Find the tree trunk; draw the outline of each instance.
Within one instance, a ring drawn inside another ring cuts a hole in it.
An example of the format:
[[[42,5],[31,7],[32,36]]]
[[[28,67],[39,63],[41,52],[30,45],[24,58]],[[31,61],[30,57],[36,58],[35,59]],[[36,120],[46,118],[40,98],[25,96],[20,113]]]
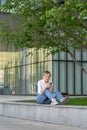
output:
[[[83,72],[87,75],[87,70],[85,70],[85,68],[80,64],[82,63],[77,62],[77,61],[74,55],[73,56],[73,52],[72,54],[68,49],[67,52],[68,53],[69,53],[74,62],[80,67]]]

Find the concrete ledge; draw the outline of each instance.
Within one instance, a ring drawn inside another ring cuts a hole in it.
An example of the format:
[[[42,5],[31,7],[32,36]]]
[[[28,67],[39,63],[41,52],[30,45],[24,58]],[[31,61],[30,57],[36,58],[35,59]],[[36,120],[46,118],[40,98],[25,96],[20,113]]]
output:
[[[3,102],[5,103],[0,103],[0,115],[5,116],[13,117],[18,118],[33,120],[45,122],[52,123],[61,124],[77,126],[87,127],[87,107],[83,106],[68,106],[58,105],[54,106],[50,105],[41,105],[29,103],[10,102],[5,102],[7,103]]]

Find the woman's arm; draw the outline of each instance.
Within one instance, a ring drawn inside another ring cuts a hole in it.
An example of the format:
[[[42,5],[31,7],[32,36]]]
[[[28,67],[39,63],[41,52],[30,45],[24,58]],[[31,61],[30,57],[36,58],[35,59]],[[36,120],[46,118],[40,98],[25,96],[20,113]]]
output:
[[[45,85],[41,90],[40,92],[43,93],[44,93],[44,92],[47,88]]]
[[[49,83],[48,83],[41,89],[41,93],[43,93],[48,87],[52,92],[54,90],[54,86],[53,86]]]
[[[47,85],[44,86],[43,87],[41,82],[38,82],[38,93],[41,94],[45,91],[47,87],[45,86]]]
[[[53,87],[50,83],[46,83],[45,86],[42,86],[41,82],[38,82],[38,93],[40,94],[44,93],[44,92],[47,88],[51,90],[52,92],[54,89],[54,85]]]

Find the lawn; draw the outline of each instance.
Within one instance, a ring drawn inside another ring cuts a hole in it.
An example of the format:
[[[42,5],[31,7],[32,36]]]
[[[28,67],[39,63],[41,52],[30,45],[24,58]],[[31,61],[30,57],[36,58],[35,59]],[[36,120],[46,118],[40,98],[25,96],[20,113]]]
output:
[[[74,105],[83,106],[87,106],[87,97],[83,97],[85,98],[70,98],[65,105]]]
[[[87,97],[82,97],[84,98],[69,98],[69,100],[64,104],[66,105],[70,105],[83,106],[87,106]],[[36,103],[36,100],[23,100],[21,101],[20,102],[35,103]]]

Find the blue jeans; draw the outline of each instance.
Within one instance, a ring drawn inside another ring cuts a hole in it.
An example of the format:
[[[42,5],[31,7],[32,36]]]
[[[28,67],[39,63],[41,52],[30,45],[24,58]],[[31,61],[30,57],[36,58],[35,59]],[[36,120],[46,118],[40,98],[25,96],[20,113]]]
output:
[[[56,98],[57,102],[58,101],[62,100],[60,99],[64,97],[63,96],[60,92],[56,91],[57,92],[52,92],[48,89],[47,89],[43,92],[45,93],[39,94],[37,95],[37,99],[36,100],[38,104],[50,104],[51,103],[51,99],[54,98]]]

